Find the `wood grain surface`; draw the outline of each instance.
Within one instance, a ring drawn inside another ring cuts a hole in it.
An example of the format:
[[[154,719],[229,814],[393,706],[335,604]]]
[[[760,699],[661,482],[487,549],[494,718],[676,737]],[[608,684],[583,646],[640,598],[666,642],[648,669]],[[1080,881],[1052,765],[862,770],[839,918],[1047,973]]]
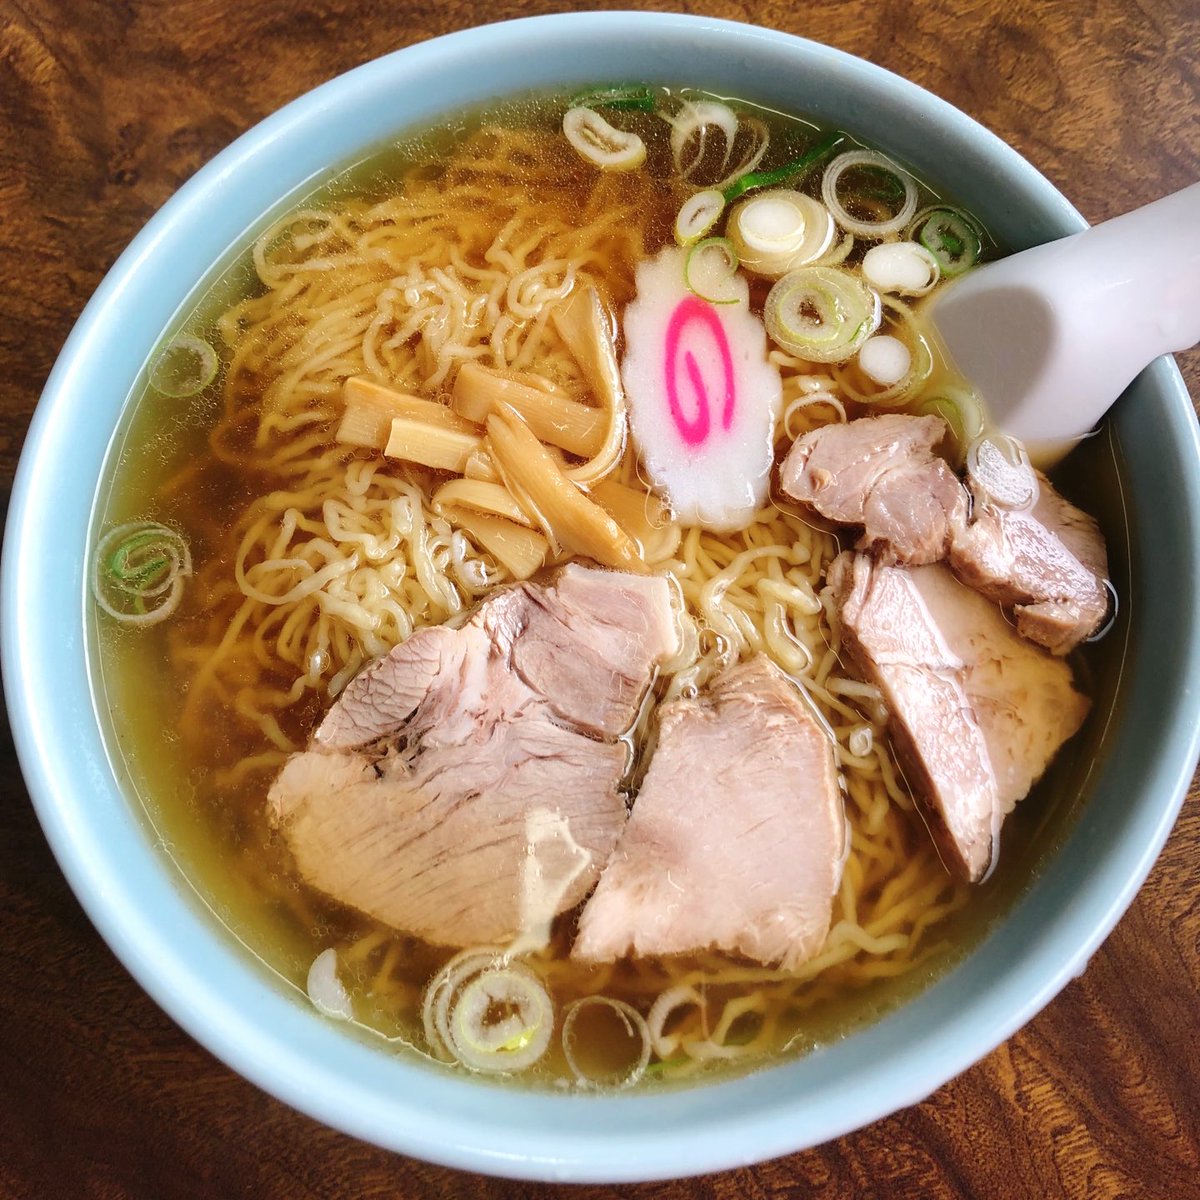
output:
[[[558,4],[504,0],[0,0],[0,464],[5,502],[29,417],[51,365],[85,301],[129,239],[175,188],[229,141],[283,103],[331,76],[391,49],[483,21],[557,10]],[[133,983],[90,926],[60,875],[30,809],[5,722],[0,761],[0,1198],[215,1198],[548,1197],[556,1188],[486,1180],[395,1157],[318,1126],[247,1085],[181,1033]],[[1138,899],[1082,977],[1007,1044],[923,1103],[822,1148],[745,1170],[673,1184],[575,1188],[577,1197],[710,1198],[986,1197],[1001,1200],[1200,1197],[1200,808],[1194,783],[1181,819]],[[727,0],[702,0],[677,7],[809,35],[899,72],[958,105],[1027,155],[1095,222],[1200,178],[1200,7],[1195,0]],[[1200,395],[1200,352],[1181,359],[1193,396]]]

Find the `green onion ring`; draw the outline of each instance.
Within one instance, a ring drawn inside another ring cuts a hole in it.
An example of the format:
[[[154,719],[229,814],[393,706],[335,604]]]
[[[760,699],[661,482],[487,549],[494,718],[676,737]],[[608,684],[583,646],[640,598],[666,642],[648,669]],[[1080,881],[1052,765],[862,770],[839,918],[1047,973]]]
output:
[[[697,242],[710,231],[720,218],[725,207],[725,201],[722,193],[713,189],[706,189],[692,195],[681,207],[675,221],[674,234],[676,242],[682,246],[688,246]]]
[[[918,196],[916,186],[908,174],[890,159],[874,151],[858,150],[842,154],[828,165],[823,176],[821,188],[822,200],[840,226],[848,232],[860,237],[881,239],[903,228],[912,218],[916,210]],[[897,198],[903,199],[899,208],[891,217],[878,222],[865,220],[852,216],[842,203],[838,193],[838,184],[843,174],[849,169],[867,167],[883,172],[897,184]]]
[[[219,364],[217,353],[209,343],[189,334],[179,334],[166,344],[156,357],[150,371],[150,384],[156,391],[173,398],[185,398],[199,393],[216,377]]]
[[[965,460],[967,448],[982,436],[985,425],[982,406],[978,398],[970,389],[946,384],[934,394],[922,400],[914,411],[914,415],[922,416],[929,415],[938,416],[946,422],[955,447],[954,465],[961,467]]]
[[[867,288],[855,275],[836,267],[811,266],[801,268],[786,275],[773,286],[766,301],[764,319],[769,336],[784,350],[808,361],[829,363],[844,361],[852,356],[880,324],[880,305],[878,296]]]
[[[122,624],[145,627],[159,623],[171,616],[181,602],[185,579],[192,574],[191,554],[185,538],[179,531],[157,522],[139,521],[116,526],[101,538],[95,549],[92,582],[93,593],[101,609]]]
[[[459,1061],[474,1070],[489,1072],[521,1070],[535,1063],[547,1049],[554,1024],[553,1004],[544,986],[530,971],[510,966],[482,971],[463,985],[451,1010],[449,1048]],[[488,1016],[497,1008],[510,1010],[504,1015],[491,1021]]]
[[[1037,477],[1022,443],[1006,435],[994,431],[977,439],[968,447],[966,455],[966,469],[976,498],[1006,510],[1021,511],[1031,509],[1038,500],[1040,489]]]
[[[439,1058],[452,1060],[480,1072],[509,1072],[522,1070],[537,1061],[547,1049],[554,1025],[552,1003],[543,983],[526,964],[511,960],[501,948],[484,947],[464,950],[449,960],[427,986],[422,1007],[422,1019],[426,1040],[432,1052]],[[515,1010],[493,1024],[487,1024],[487,1016],[495,1004]]]
[[[600,995],[588,995],[573,1002],[565,1008],[561,1034],[564,1057],[581,1088],[597,1088],[620,1090],[633,1086],[642,1078],[648,1067],[651,1054],[651,1035],[645,1018],[627,1002]],[[575,1058],[573,1033],[576,1020],[585,1008],[605,1007],[613,1011],[631,1037],[637,1036],[640,1044],[637,1058],[624,1075],[613,1079],[596,1078],[581,1067]]]
[[[886,332],[904,343],[911,355],[909,370],[899,381],[887,387],[876,385],[867,390],[857,386],[852,372],[843,370],[835,373],[843,392],[860,404],[895,408],[910,403],[932,374],[934,359],[929,343],[907,305],[891,296],[883,296],[881,326],[887,325]]]
[[[690,291],[701,299],[716,305],[733,304],[738,302],[739,296],[722,295],[723,289],[736,278],[739,262],[738,255],[728,238],[706,238],[689,249],[685,262],[685,282]]]
[[[776,279],[799,267],[822,261],[831,248],[836,234],[833,218],[821,202],[806,194],[787,189],[772,189],[760,192],[738,203],[727,223],[726,232],[744,267],[753,273]]]
[[[983,232],[974,219],[962,210],[947,206],[937,206],[925,210],[917,215],[910,225],[908,237],[928,250],[937,262],[943,276],[952,277],[962,274],[977,262],[982,251]]]

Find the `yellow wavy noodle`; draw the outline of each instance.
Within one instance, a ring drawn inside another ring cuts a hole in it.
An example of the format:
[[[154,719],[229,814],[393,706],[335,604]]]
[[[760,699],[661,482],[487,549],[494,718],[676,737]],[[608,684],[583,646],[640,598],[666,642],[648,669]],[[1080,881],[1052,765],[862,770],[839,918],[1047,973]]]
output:
[[[413,1037],[423,982],[445,955],[329,905],[298,885],[263,817],[265,783],[355,671],[423,625],[442,622],[508,576],[429,508],[428,478],[332,442],[342,381],[360,373],[436,398],[464,360],[531,371],[586,401],[586,385],[549,317],[580,280],[595,283],[615,306],[629,299],[634,265],[646,252],[646,228],[667,228],[678,200],[644,176],[581,176],[579,166],[549,134],[486,128],[464,141],[441,166],[419,165],[382,202],[348,199],[288,216],[259,237],[252,254],[261,288],[219,320],[227,352],[222,416],[210,440],[247,501],[227,525],[213,516],[188,618],[172,630],[171,654],[188,681],[183,732],[188,745],[210,751],[214,727],[227,730],[227,761],[211,780],[212,799],[242,827],[240,868],[257,881],[265,902],[313,933],[314,953],[332,939],[357,985],[360,1009],[383,1032]],[[852,838],[829,938],[820,954],[792,975],[745,965],[714,954],[580,969],[562,956],[566,929],[539,963],[559,1002],[602,991],[628,998],[643,1010],[670,988],[698,988],[705,1003],[683,1007],[667,1038],[674,1050],[658,1074],[687,1074],[711,1060],[758,1054],[802,1035],[804,1013],[851,988],[912,970],[934,952],[936,925],[967,898],[940,867],[885,746],[882,707],[874,690],[840,675],[820,588],[837,543],[790,512],[770,506],[732,538],[687,528],[659,567],[678,579],[690,616],[686,650],[663,686],[667,697],[692,694],[723,666],[762,650],[802,683],[837,742]],[[780,444],[817,424],[846,417],[836,384],[822,369],[775,352],[785,380]],[[195,467],[166,486],[177,493],[196,483]],[[627,457],[622,478],[637,483],[636,464]]]

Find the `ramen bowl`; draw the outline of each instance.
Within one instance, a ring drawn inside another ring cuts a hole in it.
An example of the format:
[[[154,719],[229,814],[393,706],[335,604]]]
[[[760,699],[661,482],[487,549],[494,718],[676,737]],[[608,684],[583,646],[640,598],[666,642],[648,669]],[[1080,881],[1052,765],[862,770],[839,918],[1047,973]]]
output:
[[[191,889],[124,788],[109,753],[89,631],[88,540],[106,457],[132,390],[161,336],[214,265],[319,179],[405,129],[508,94],[621,80],[694,85],[842,126],[886,149],[978,212],[1002,243],[1018,248],[1079,230],[1082,218],[1032,166],[969,118],[911,83],[829,48],[766,30],[695,17],[608,13],[534,18],[443,37],[370,63],[315,90],[257,126],[197,174],[151,221],[110,272],[83,314],[51,375],[29,433],[11,503],[4,553],[3,662],[10,717],[31,797],[62,869],[99,931],[142,986],[188,1032],[250,1081],[320,1121],[395,1151],[466,1169],[529,1179],[613,1181],[669,1177],[737,1166],[822,1143],[921,1099],[1015,1032],[1076,975],[1131,901],[1171,828],[1196,761],[1199,695],[1190,685],[1199,658],[1196,609],[1175,599],[1200,591],[1200,452],[1188,395],[1172,362],[1158,361],[1139,377],[1109,418],[1109,439],[1122,482],[1127,551],[1112,700],[1104,709],[1099,747],[1083,771],[1083,808],[999,918],[922,991],[849,1035],[741,1078],[634,1094],[553,1094],[445,1071],[349,1034],[284,987],[219,924]]]

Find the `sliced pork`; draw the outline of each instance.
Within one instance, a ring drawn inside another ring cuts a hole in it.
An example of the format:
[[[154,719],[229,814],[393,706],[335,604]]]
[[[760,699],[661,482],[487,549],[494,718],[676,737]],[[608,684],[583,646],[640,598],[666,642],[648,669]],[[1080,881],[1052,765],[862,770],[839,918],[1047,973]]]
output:
[[[866,556],[844,553],[831,564],[826,578],[839,614],[843,660],[852,673],[879,686],[890,715],[888,733],[947,866],[968,880],[978,880],[988,870],[1002,819],[1031,788],[1062,744],[1080,728],[1090,703],[1075,690],[1067,664],[1016,634],[995,604],[958,582],[943,565],[904,569],[879,565]]]
[[[798,438],[780,468],[780,484],[786,495],[811,506],[831,522],[863,527],[858,549],[874,552],[882,561],[915,564],[937,562],[946,556],[954,528],[966,522],[968,497],[954,472],[933,450],[947,435],[947,424],[937,416],[914,417],[896,413],[820,427]]]
[[[969,479],[975,499],[972,522],[956,531],[951,543],[949,561],[956,574],[965,583],[999,603],[1012,607],[1019,632],[1061,656],[1102,627],[1108,613],[1107,560],[1104,539],[1095,520],[1062,497],[1043,474],[1038,473],[1039,494],[1036,503],[1027,511],[1010,511],[991,505]]]
[[[318,729],[310,749],[289,759],[269,792],[270,809],[305,878],[321,891],[392,926],[436,943],[458,946],[505,942],[577,904],[595,884],[625,824],[627,808],[619,789],[628,758],[617,737],[633,725],[657,665],[677,652],[679,637],[669,587],[662,578],[638,577],[570,565],[548,586],[524,584],[489,597],[462,627],[421,629],[351,682]]]
[[[975,480],[968,478],[969,492],[934,450],[948,431],[940,417],[891,414],[822,427],[798,438],[780,469],[782,491],[834,522],[864,529],[857,546],[885,564],[921,565],[946,560],[964,583],[1011,610],[1020,633],[1057,654],[1065,654],[1102,626],[1108,613],[1107,564],[1104,540],[1096,521],[1061,497],[1045,476],[1037,472],[1038,500],[1027,510],[1006,509],[993,504]]]
[[[581,917],[573,958],[607,962],[628,955],[673,955],[716,949],[789,970],[814,955],[825,941],[844,856],[846,829],[832,742],[795,686],[767,659],[760,656],[721,675],[707,695],[662,706],[658,744],[621,841]]]

